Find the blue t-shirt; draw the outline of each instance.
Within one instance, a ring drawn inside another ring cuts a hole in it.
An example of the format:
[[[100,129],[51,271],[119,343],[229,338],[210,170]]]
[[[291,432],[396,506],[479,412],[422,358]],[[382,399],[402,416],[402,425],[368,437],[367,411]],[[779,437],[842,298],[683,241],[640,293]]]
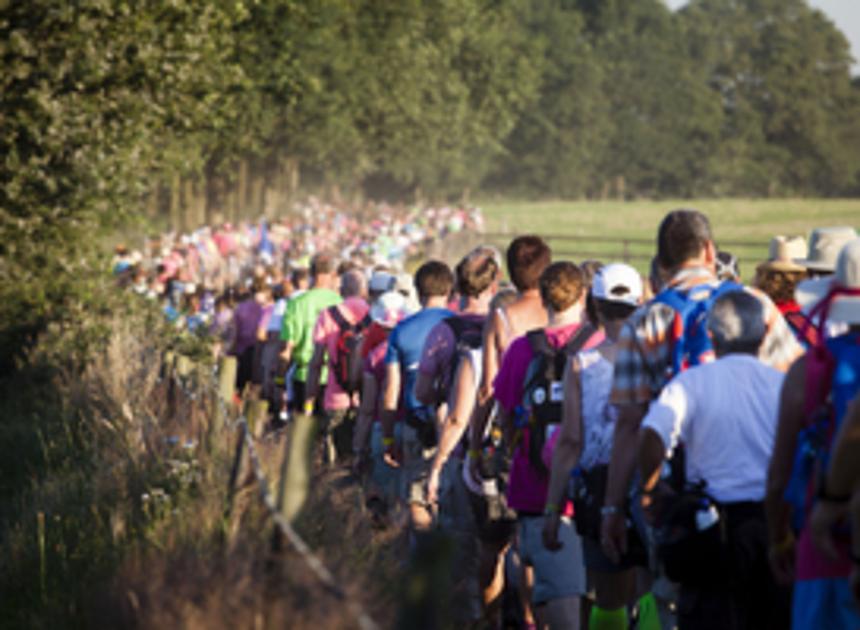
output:
[[[449,309],[439,308],[424,309],[400,322],[390,333],[387,353],[385,359],[386,365],[398,363],[404,376],[403,385],[404,399],[407,409],[414,411],[424,407],[415,397],[415,386],[421,357],[426,338],[437,323],[453,314]]]

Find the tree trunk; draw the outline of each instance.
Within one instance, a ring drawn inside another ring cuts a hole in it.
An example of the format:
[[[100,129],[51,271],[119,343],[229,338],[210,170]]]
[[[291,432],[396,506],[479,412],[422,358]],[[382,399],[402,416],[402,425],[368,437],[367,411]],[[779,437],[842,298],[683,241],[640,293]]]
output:
[[[171,182],[169,220],[171,230],[179,230],[181,221],[181,177],[178,175],[174,175]]]

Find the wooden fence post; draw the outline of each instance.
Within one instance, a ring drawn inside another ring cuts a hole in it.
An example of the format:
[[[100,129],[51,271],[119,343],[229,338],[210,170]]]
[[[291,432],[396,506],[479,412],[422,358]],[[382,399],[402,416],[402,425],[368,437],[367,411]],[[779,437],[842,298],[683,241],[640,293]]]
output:
[[[256,398],[252,398],[246,402],[246,417],[251,435],[258,438],[261,434],[268,414],[269,401]]]
[[[285,456],[283,461],[281,477],[278,492],[278,506],[285,519],[289,522],[293,521],[301,510],[307,498],[311,471],[311,459],[316,429],[316,420],[314,416],[301,413],[297,413],[293,417],[285,447]]]
[[[225,356],[220,360],[218,389],[217,396],[218,397],[213,430],[216,433],[221,431],[225,425],[228,419],[223,411],[232,404],[236,380],[237,362],[235,357],[229,356]]]
[[[235,495],[242,481],[245,477],[249,461],[249,457],[248,450],[246,446],[246,435],[245,431],[240,431],[239,433],[236,451],[231,469],[228,488],[227,506],[225,512],[225,519],[228,523],[233,511],[235,503]]]

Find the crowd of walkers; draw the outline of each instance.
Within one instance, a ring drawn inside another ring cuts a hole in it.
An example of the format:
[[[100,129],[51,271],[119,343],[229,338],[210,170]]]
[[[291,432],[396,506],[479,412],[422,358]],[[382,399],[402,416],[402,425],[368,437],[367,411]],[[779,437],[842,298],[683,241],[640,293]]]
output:
[[[239,357],[237,389],[270,400],[270,431],[277,431],[298,414],[312,415],[318,423],[321,464],[350,467],[363,489],[369,515],[379,527],[404,527],[411,554],[441,531],[452,544],[448,614],[456,627],[625,628],[805,629],[860,628],[860,501],[852,501],[860,472],[860,240],[853,228],[817,227],[809,237],[776,236],[750,287],[742,284],[736,258],[718,250],[707,216],[695,210],[672,210],[657,227],[656,250],[648,276],[621,262],[554,260],[549,246],[537,235],[518,236],[503,254],[488,245],[474,248],[452,268],[438,260],[423,261],[412,276],[401,270],[415,243],[452,231],[481,228],[479,211],[445,208],[419,213],[384,207],[360,220],[314,201],[297,218],[277,224],[203,230],[174,242],[164,240],[144,257],[118,252],[117,268],[135,291],[160,296],[168,317],[191,330],[206,329],[218,342],[218,351]]]

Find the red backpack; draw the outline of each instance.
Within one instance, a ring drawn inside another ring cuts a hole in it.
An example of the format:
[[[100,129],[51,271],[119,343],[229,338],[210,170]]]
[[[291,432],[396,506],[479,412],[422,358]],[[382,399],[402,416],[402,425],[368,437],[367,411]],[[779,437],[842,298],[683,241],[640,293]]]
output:
[[[334,357],[332,357],[333,375],[339,385],[351,398],[361,388],[361,366],[362,360],[361,351],[366,331],[372,321],[368,314],[361,320],[353,325],[343,315],[337,305],[328,310],[339,330]]]

